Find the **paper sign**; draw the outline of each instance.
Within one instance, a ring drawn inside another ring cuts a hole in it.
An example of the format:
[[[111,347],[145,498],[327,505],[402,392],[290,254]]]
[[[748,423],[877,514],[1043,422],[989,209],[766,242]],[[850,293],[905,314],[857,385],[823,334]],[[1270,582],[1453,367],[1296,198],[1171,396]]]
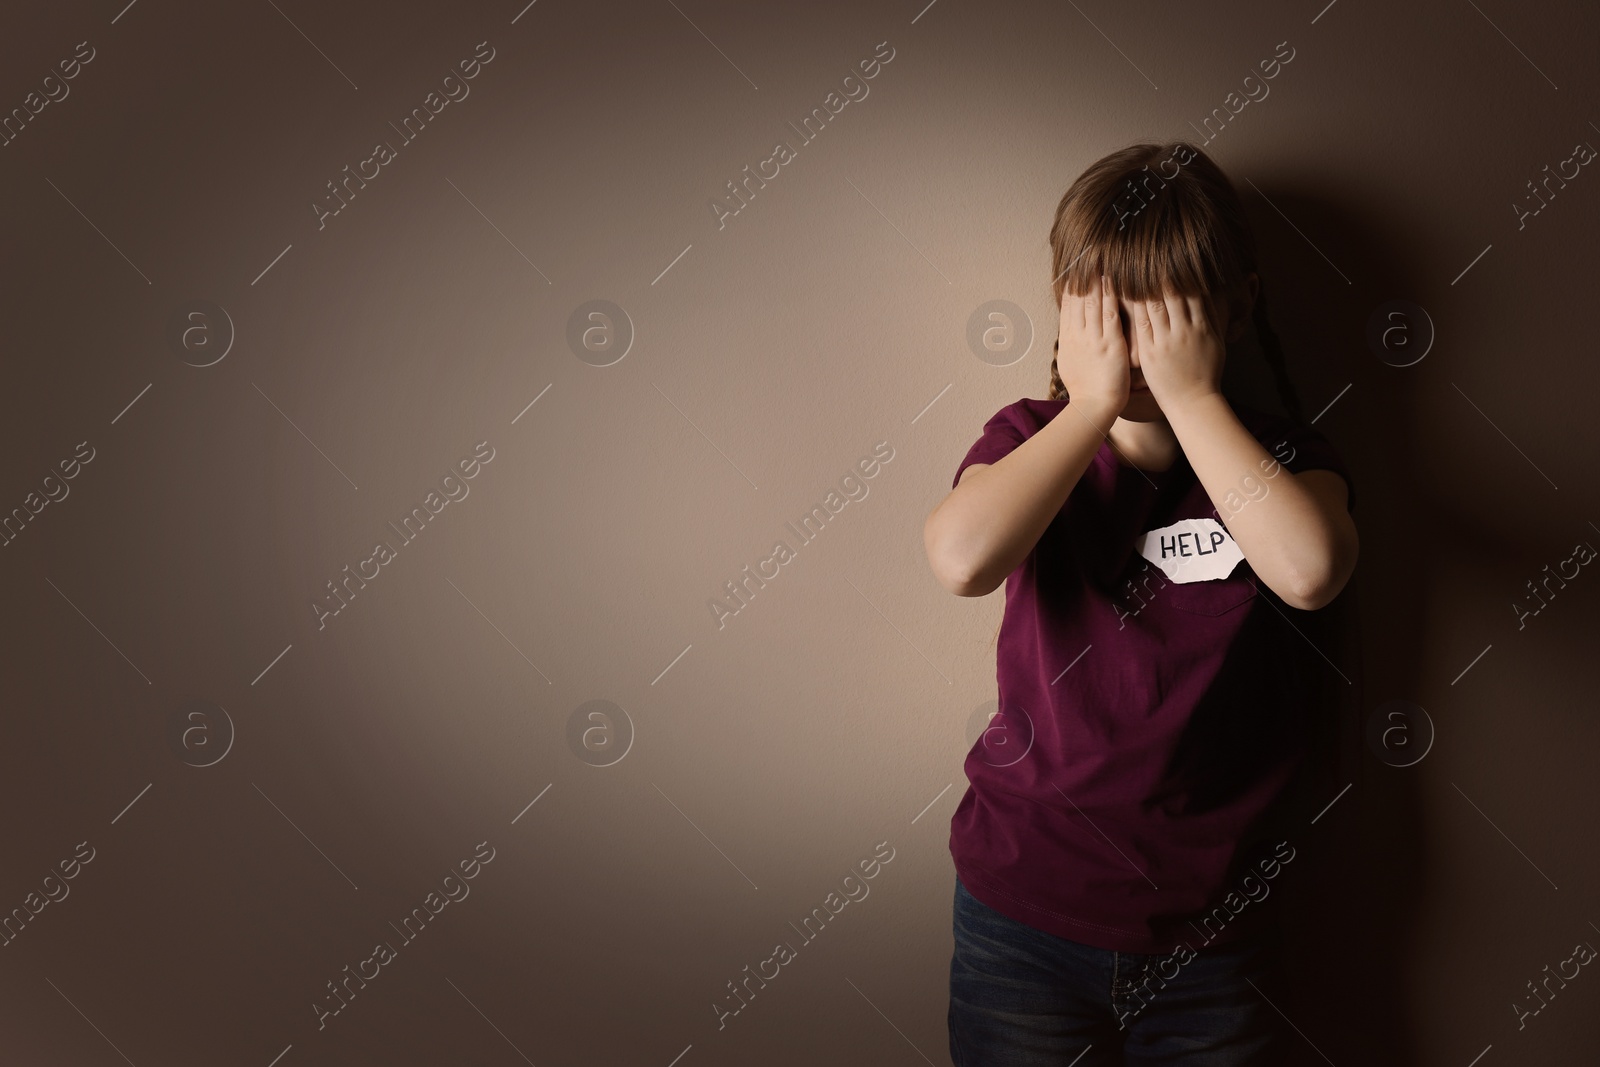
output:
[[[1144,557],[1157,565],[1171,581],[1182,584],[1227,577],[1243,557],[1242,551],[1226,529],[1215,519],[1207,517],[1185,519],[1165,527],[1148,531],[1137,538],[1135,548]]]

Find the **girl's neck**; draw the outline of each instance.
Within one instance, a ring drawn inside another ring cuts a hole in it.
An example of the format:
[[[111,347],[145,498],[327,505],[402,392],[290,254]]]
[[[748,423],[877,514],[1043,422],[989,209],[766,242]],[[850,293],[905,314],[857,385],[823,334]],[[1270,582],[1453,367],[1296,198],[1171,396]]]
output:
[[[1181,448],[1169,424],[1164,419],[1142,422],[1130,421],[1118,417],[1108,433],[1108,439],[1117,457],[1119,464],[1153,472],[1163,472],[1171,468],[1181,456]]]

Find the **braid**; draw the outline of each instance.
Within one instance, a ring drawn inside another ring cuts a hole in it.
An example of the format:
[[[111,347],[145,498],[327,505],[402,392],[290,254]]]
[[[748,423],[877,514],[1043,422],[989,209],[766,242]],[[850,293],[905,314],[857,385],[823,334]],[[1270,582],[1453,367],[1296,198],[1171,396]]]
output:
[[[1068,399],[1068,392],[1059,374],[1057,363],[1058,356],[1053,356],[1050,368],[1050,378],[1048,399],[1057,400]],[[1055,352],[1059,354],[1059,338],[1055,343]]]
[[[1266,300],[1265,285],[1260,284],[1253,314],[1254,322],[1262,351],[1273,373],[1279,396],[1291,417],[1297,422],[1304,424],[1304,418],[1299,399],[1287,371],[1281,344],[1270,323]]]

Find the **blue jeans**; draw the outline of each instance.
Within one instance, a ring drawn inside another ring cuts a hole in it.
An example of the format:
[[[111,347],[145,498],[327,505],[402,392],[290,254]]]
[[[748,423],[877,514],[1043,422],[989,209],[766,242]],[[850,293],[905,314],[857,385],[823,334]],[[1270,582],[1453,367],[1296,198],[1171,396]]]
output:
[[[1109,951],[1064,939],[1004,916],[977,900],[957,878],[953,911],[954,950],[951,965],[948,1021],[951,1057],[956,1067],[1106,1067],[1113,1065],[1182,1065],[1186,1067],[1242,1067],[1284,1063],[1287,1024],[1266,998],[1283,989],[1281,945],[1274,930],[1229,943],[1205,946],[1199,937],[1170,956]]]

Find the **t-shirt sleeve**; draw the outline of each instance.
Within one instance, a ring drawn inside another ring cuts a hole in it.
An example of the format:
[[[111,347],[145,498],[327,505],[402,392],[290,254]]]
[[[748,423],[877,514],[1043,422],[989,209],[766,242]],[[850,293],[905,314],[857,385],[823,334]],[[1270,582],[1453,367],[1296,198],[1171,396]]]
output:
[[[1026,439],[1014,416],[1014,405],[1002,409],[988,420],[981,435],[971,446],[957,468],[952,484],[952,490],[957,486],[965,469],[974,463],[991,464],[1008,454]]]
[[[1313,427],[1288,420],[1277,420],[1269,429],[1263,443],[1269,453],[1293,473],[1314,469],[1324,469],[1334,471],[1344,479],[1347,489],[1347,512],[1352,512],[1356,495],[1353,480],[1347,465],[1330,441]]]

